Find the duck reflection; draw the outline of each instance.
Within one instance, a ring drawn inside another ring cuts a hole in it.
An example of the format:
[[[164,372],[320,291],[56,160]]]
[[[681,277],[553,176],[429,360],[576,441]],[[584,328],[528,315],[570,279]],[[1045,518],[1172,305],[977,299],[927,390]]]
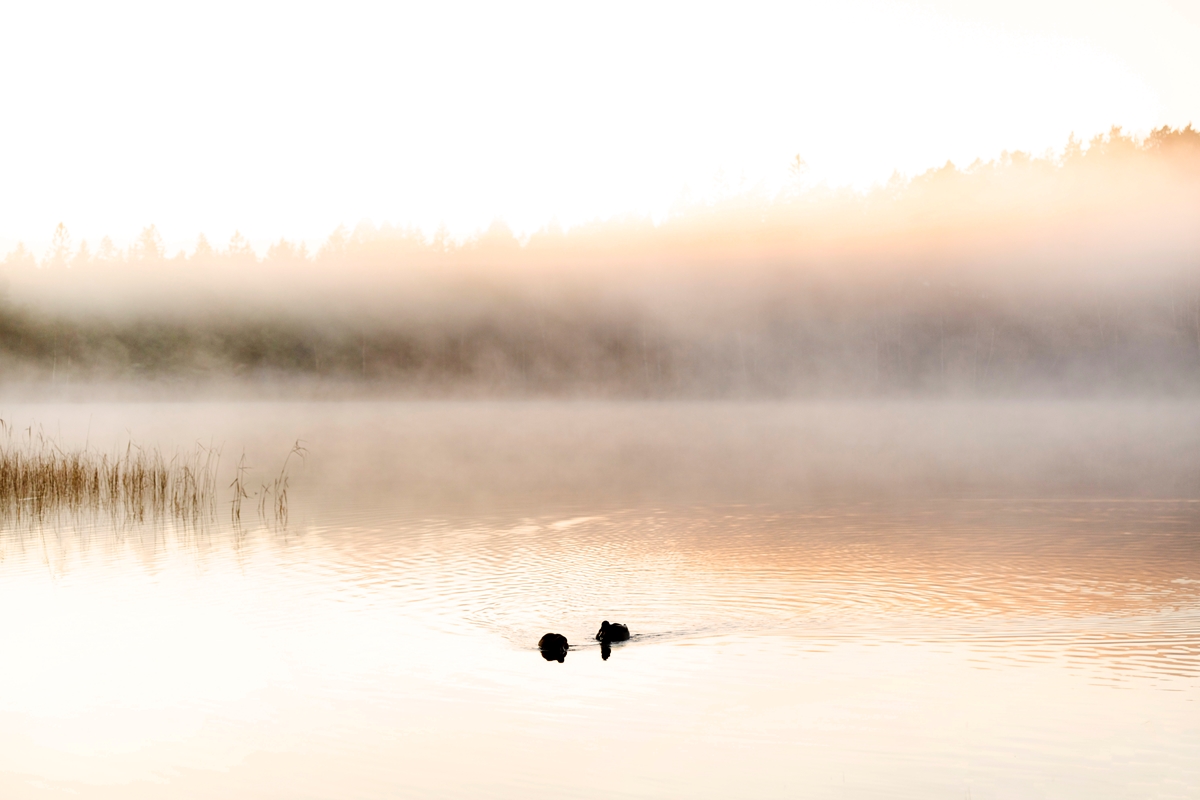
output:
[[[601,643],[601,652],[602,660],[608,660],[611,654],[611,645],[606,641]]]

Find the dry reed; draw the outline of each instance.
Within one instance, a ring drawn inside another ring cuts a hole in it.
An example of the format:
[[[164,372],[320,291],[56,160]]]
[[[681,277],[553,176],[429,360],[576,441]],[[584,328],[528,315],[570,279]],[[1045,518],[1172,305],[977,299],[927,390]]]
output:
[[[85,514],[104,515],[126,522],[170,519],[197,526],[216,519],[220,449],[197,444],[195,451],[166,457],[156,448],[144,448],[130,443],[110,456],[87,447],[69,450],[30,427],[18,433],[6,422],[0,419],[0,523],[37,523],[64,512],[74,516]],[[306,453],[297,441],[273,484],[264,484],[259,510],[264,521],[287,524],[287,467],[293,453],[302,457]],[[230,513],[235,526],[241,523],[241,500],[251,497],[245,490],[247,469],[244,454],[237,467]],[[274,502],[267,503],[268,491]]]

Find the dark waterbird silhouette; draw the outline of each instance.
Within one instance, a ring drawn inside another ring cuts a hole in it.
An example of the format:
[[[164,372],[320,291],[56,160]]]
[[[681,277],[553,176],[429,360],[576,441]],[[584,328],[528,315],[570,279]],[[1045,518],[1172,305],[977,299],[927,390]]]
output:
[[[627,641],[630,637],[630,632],[626,625],[618,623],[611,623],[606,620],[604,620],[595,638],[604,645],[613,642]]]
[[[555,633],[547,633],[539,640],[538,645],[540,651],[544,659],[548,661],[557,661],[563,664],[569,647],[569,643],[565,636]]]

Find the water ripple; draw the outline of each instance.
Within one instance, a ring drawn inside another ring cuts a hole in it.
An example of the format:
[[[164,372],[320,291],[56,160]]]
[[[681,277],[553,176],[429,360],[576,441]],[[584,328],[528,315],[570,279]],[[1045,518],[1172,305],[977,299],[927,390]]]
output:
[[[530,647],[545,630],[562,631],[574,642],[588,642],[602,617],[629,623],[643,642],[759,632],[785,633],[809,639],[859,637],[897,641],[966,642],[988,659],[1015,662],[1058,659],[1099,662],[1140,675],[1200,675],[1200,538],[1196,504],[1166,501],[1150,503],[1042,503],[959,502],[917,508],[858,506],[785,514],[754,509],[631,510],[567,517],[484,520],[324,520],[314,530],[337,552],[343,579],[455,625],[466,623],[506,638],[514,647]]]

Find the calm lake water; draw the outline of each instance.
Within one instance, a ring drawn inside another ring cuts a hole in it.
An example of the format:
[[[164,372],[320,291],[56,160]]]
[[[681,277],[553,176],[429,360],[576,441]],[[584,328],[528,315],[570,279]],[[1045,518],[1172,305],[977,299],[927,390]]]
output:
[[[296,438],[310,454],[292,469],[289,524],[228,524],[228,509],[201,528],[62,517],[42,525],[10,524],[0,535],[0,790],[4,798],[784,797],[879,798],[1198,798],[1200,785],[1200,405],[1185,403],[1061,403],[928,404],[272,403],[0,404],[0,417],[17,426],[38,425],[61,442],[112,450],[127,440],[185,449],[197,440],[221,446],[225,473],[244,451],[254,479],[270,480]],[[604,658],[592,637],[603,618],[627,623],[635,635]],[[542,659],[535,642],[546,631],[565,633],[573,646],[562,664]]]

